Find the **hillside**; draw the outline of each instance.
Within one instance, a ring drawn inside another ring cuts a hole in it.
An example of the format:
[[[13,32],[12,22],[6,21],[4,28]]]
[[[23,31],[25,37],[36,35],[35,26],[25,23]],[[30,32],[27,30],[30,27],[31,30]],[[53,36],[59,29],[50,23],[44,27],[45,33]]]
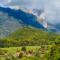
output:
[[[21,29],[19,29],[15,32],[11,34],[6,38],[2,39],[0,39],[0,46],[33,46],[37,45],[35,46],[39,45],[37,46],[42,45],[49,45],[56,44],[60,44],[60,35],[56,34],[57,33],[52,33],[51,31],[51,33],[43,31],[43,30],[36,29],[36,28],[25,27]],[[2,45],[2,43],[3,43],[3,44]]]

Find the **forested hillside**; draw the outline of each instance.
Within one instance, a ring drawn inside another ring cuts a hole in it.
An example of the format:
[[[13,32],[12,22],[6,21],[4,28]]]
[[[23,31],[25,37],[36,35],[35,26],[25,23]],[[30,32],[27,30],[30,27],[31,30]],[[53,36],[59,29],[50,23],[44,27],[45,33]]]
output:
[[[47,32],[43,30],[41,30],[34,28],[29,27],[25,27],[21,29],[19,29],[15,32],[11,33],[8,37],[1,39],[0,40],[0,47],[4,47],[13,46],[36,46],[43,45],[47,45],[60,44],[60,35],[56,34],[57,33]]]

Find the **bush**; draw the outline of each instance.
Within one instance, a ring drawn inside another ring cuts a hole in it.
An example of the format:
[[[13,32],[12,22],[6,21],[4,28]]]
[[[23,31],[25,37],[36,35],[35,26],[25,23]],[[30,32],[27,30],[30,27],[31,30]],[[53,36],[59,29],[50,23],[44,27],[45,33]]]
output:
[[[25,52],[26,51],[26,47],[24,46],[20,49]]]
[[[7,51],[7,50],[0,49],[0,55],[4,55]]]

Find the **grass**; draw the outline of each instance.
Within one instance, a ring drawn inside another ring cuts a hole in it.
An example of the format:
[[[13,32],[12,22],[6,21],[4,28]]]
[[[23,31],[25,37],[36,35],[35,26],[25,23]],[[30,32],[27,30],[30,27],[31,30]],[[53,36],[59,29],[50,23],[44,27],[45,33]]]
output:
[[[19,57],[19,59],[15,58],[16,59],[9,59],[12,60],[49,60],[47,58],[49,54],[50,50],[52,46],[50,45],[47,46],[48,45],[45,46],[44,47],[48,46],[47,47],[49,48],[47,49],[46,49],[43,57],[42,58],[37,56],[30,57],[24,56],[22,56],[24,57],[20,59]],[[5,50],[9,51],[7,52],[13,55],[15,54],[17,49],[21,51],[21,48],[23,47],[10,47],[8,48],[0,48],[0,49]],[[27,51],[32,50],[36,52],[36,50],[37,52],[40,47],[41,49],[41,46],[26,46]],[[1,56],[0,55],[0,60],[6,60],[5,57]],[[40,54],[41,56],[43,55],[41,54]]]
[[[7,48],[2,48],[0,49],[6,50],[10,53],[15,53],[17,49],[21,50],[22,47],[9,47]],[[41,47],[39,46],[26,46],[26,49],[29,50],[34,50],[34,51],[39,48]]]
[[[6,50],[10,53],[15,53],[17,49],[21,50],[22,46],[20,47],[14,47],[2,48],[0,49]],[[30,50],[36,51],[37,50],[42,47],[40,46],[26,46],[27,51]],[[52,45],[48,45],[49,49],[51,46]],[[45,46],[47,46],[46,44]]]
[[[9,54],[10,53],[10,54],[15,54],[17,49],[21,50],[22,47],[9,47],[9,48],[0,48],[0,49],[2,49],[2,50],[7,50]],[[26,46],[27,52],[28,50],[33,50],[36,51],[37,49],[41,48],[40,46]],[[24,57],[21,60],[37,60],[38,59],[37,57]],[[5,60],[5,58],[1,56],[0,58],[0,60]],[[20,60],[19,58],[18,60]],[[17,60],[17,59],[16,60]]]

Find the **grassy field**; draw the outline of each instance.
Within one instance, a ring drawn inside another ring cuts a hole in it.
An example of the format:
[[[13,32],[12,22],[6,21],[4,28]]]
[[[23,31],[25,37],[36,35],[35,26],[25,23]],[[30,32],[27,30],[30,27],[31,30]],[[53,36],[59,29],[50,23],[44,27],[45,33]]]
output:
[[[0,48],[0,50],[2,49],[2,50],[6,50],[7,51],[7,54],[10,54],[6,57],[2,55],[0,55],[0,60],[57,60],[60,59],[59,57],[60,55],[59,53],[60,46],[59,49],[57,49],[57,46],[55,46],[55,47],[53,46],[53,47],[51,45],[45,45],[44,47],[41,47],[41,46],[26,46],[26,52],[31,51],[33,50],[36,53],[33,55],[33,54],[30,54],[30,56],[27,55],[27,54],[21,58],[13,57],[16,54],[17,48],[21,52],[22,47],[9,47],[9,48]],[[9,59],[6,59],[10,55],[10,58]],[[56,49],[51,49],[51,47]],[[52,57],[50,57],[50,53]],[[1,51],[0,51],[0,54],[1,54]],[[58,53],[56,54],[56,53]],[[55,55],[57,55],[55,56]],[[50,59],[51,58],[51,59]]]
[[[22,47],[10,47],[8,48],[2,48],[0,49],[6,50],[10,53],[13,53],[11,54],[15,53],[17,49],[21,50]],[[32,50],[36,51],[38,49],[42,47],[38,46],[26,46],[27,51],[28,50]]]
[[[10,54],[14,55],[16,52],[17,49],[21,51],[21,49],[22,47],[9,47],[9,48],[0,48],[0,49],[5,50]],[[26,49],[28,52],[29,50],[33,50],[34,52],[38,51],[39,48],[41,48],[41,46],[26,46]],[[33,57],[27,57],[27,56],[24,56],[23,58],[21,58],[21,60],[40,60],[40,57],[34,56]],[[5,57],[0,56],[0,60],[6,60]],[[44,52],[48,52],[48,50]],[[16,60],[20,60],[20,59],[16,59]],[[48,46],[51,47],[51,46]],[[12,59],[11,59],[12,60]],[[15,60],[15,59],[14,59]]]

